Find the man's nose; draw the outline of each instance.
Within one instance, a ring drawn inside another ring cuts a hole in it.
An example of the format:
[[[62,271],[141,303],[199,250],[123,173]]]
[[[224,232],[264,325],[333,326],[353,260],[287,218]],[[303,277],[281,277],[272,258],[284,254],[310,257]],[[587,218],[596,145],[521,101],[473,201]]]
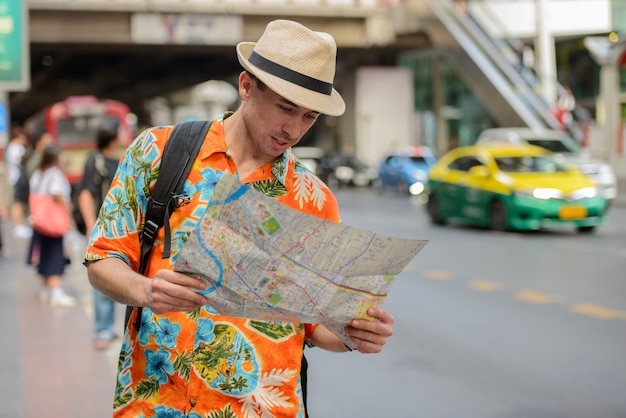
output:
[[[293,141],[297,139],[301,136],[302,123],[299,117],[290,117],[283,123],[282,128],[286,140]]]

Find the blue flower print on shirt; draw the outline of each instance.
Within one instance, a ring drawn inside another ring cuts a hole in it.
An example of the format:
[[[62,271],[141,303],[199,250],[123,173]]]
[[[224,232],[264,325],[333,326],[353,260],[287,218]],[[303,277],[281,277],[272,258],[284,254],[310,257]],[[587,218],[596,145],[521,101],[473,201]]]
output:
[[[165,406],[161,405],[154,408],[154,412],[157,414],[153,417],[160,418],[202,418],[198,413],[192,412],[185,414],[185,413],[174,408],[168,408]]]
[[[152,317],[152,313],[149,309],[145,308],[142,310],[141,325],[139,339],[139,343],[143,346],[147,345],[150,341],[151,336],[156,333],[156,324],[151,321]]]
[[[213,320],[206,318],[200,318],[198,321],[198,326],[196,332],[196,339],[194,349],[197,348],[200,342],[204,343],[209,344],[215,339],[214,330],[214,324]]]
[[[195,186],[196,192],[201,194],[201,200],[209,201],[216,184],[217,184],[224,172],[208,168],[201,171],[202,180],[196,183]]]
[[[148,349],[145,351],[146,363],[146,367],[145,372],[148,377],[153,377],[161,384],[167,383],[168,379],[168,375],[174,375],[174,368],[170,358],[170,352],[161,349],[157,351]]]
[[[180,332],[180,326],[178,323],[172,322],[167,318],[162,318],[158,320],[158,326],[155,332],[155,342],[159,347],[163,347],[176,348],[176,340]]]
[[[125,372],[119,374],[119,381],[121,385],[121,387],[126,388],[130,387],[130,386],[132,382],[132,377],[130,371],[126,370]]]

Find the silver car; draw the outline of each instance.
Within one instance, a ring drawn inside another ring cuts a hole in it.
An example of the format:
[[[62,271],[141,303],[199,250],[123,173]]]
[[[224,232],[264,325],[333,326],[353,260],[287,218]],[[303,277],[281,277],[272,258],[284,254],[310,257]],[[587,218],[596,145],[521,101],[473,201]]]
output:
[[[565,133],[557,130],[510,127],[506,128],[492,128],[484,130],[479,136],[476,143],[479,144],[510,143],[514,144],[523,142],[548,149],[554,153],[566,163],[576,166],[579,170],[587,175],[598,185],[600,193],[609,201],[613,200],[617,195],[617,180],[616,175],[611,165],[605,162],[589,157],[578,143]]]

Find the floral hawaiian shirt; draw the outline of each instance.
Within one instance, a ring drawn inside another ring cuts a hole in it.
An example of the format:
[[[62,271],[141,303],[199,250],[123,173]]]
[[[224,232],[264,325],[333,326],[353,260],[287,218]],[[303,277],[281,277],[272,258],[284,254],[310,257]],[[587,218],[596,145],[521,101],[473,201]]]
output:
[[[237,318],[221,316],[208,305],[193,312],[177,312],[157,315],[147,308],[143,308],[139,330],[133,326],[138,310],[134,310],[126,329],[119,359],[114,405],[114,417],[191,417],[195,418],[260,417],[304,417],[300,379],[301,356],[305,337],[310,337],[315,325]],[[148,197],[159,172],[161,156],[172,126],[151,128],[139,135],[125,152],[91,235],[85,257],[85,262],[114,257],[121,259],[136,271],[140,266],[140,238]],[[236,167],[229,157],[225,142],[221,116],[213,123],[183,188],[183,194],[191,197],[191,203],[174,210],[171,216],[171,257],[163,260],[163,228],[159,231],[146,271],[146,277],[154,277],[158,269],[171,269],[188,235],[205,211],[215,186],[224,172],[236,173]],[[273,163],[262,167],[243,181],[291,208],[333,221],[339,222],[337,203],[330,189],[309,171],[288,150]]]

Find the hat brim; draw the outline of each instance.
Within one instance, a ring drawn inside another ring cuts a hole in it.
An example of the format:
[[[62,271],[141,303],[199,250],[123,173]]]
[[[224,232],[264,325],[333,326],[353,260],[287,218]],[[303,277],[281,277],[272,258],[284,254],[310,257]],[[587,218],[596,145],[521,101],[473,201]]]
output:
[[[255,42],[241,42],[236,47],[238,59],[241,65],[265,84],[272,90],[281,96],[298,105],[330,116],[341,116],[345,111],[345,102],[339,93],[333,88],[330,95],[316,92],[290,82],[266,72],[251,64],[248,60],[255,46]]]

